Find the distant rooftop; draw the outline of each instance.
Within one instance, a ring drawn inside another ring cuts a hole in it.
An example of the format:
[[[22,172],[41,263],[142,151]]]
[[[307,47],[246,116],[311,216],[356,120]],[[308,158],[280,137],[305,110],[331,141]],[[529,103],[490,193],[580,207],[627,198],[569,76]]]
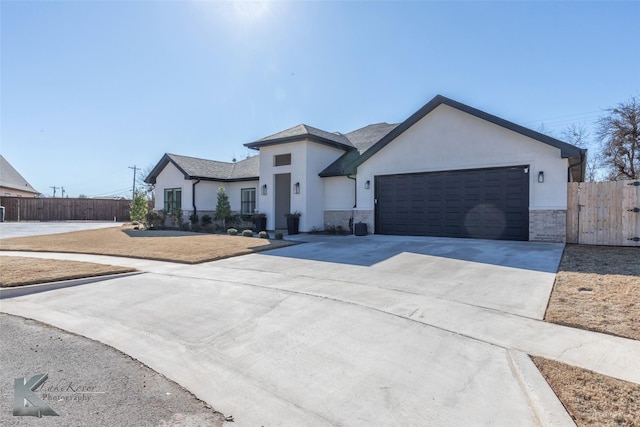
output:
[[[41,193],[34,188],[33,188],[19,172],[0,154],[0,187],[8,188],[21,191],[30,192],[35,195]]]

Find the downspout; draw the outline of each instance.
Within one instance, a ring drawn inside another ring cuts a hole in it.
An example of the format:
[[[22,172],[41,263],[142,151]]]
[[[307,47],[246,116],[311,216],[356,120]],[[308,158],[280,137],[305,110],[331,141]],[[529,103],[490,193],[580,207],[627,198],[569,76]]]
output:
[[[355,232],[354,222],[355,210],[357,207],[357,181],[355,176],[351,177],[353,176],[347,174],[347,178],[353,180],[354,182],[354,204],[352,209],[352,213],[351,217],[349,221],[349,227],[352,234]]]
[[[198,181],[193,182],[192,187],[192,200],[193,214],[195,215],[197,214],[196,199],[196,186],[200,181],[200,179],[196,180]]]
[[[571,177],[571,169],[575,167],[580,166],[584,171],[585,172],[581,173],[582,176],[582,180],[584,181],[586,177],[586,169],[582,167],[586,160],[586,156],[587,150],[580,149],[580,160],[579,162],[569,166],[568,169],[568,174],[570,179]]]

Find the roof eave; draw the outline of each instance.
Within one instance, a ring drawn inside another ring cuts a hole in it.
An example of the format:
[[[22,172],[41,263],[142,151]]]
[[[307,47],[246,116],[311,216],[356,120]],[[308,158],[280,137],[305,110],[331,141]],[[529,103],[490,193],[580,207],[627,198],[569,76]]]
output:
[[[263,147],[288,143],[308,141],[317,143],[348,151],[355,150],[355,147],[325,138],[309,134],[299,135],[263,141],[257,141],[244,144],[247,148],[258,150]]]
[[[430,101],[391,131],[380,140],[361,155],[349,166],[355,168],[363,163],[396,138],[440,105],[443,104],[515,132],[549,145],[559,149],[562,158],[574,158],[579,159],[582,155],[581,149],[572,145],[516,124],[507,120],[501,118],[445,97],[441,95],[437,95]]]
[[[219,182],[232,182],[255,181],[259,181],[259,176],[252,177],[230,178],[207,177],[201,176],[191,176],[187,179],[204,181]]]
[[[149,174],[144,182],[155,185],[157,177],[167,165],[168,163],[172,163],[184,176],[185,179],[191,179],[188,173],[166,152],[162,158]]]

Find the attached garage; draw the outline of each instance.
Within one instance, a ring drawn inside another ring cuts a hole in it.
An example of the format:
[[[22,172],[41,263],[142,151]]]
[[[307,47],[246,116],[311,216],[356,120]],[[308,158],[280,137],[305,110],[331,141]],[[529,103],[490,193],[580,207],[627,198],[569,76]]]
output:
[[[375,233],[380,234],[450,237],[462,237],[507,240],[529,240],[529,168],[528,164],[509,167],[402,174],[375,176]]]

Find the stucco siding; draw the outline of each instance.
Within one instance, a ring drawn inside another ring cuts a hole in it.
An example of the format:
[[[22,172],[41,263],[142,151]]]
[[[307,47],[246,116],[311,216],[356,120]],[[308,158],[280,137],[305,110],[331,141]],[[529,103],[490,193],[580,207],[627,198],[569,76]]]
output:
[[[196,201],[196,207],[199,212],[216,210],[215,209],[217,201],[217,190],[223,184],[218,182],[205,181],[201,181],[195,185]],[[189,205],[189,209],[192,209],[192,205],[191,200],[187,201]],[[189,185],[192,185],[193,181],[188,181]]]
[[[304,140],[295,142],[269,146],[260,148],[260,179],[257,189],[258,203],[261,211],[267,213],[267,229],[275,229],[275,174],[291,174],[291,185],[290,212],[296,211],[301,212],[300,225],[300,231],[309,231],[314,228],[322,228],[324,223],[324,181],[318,175],[326,166],[338,158],[344,151]],[[291,154],[291,164],[283,166],[274,166],[274,156],[282,154]],[[300,194],[295,194],[294,187],[297,182],[300,187]],[[265,184],[267,188],[267,194],[263,195],[261,190]]]
[[[388,174],[468,169],[522,165],[530,165],[530,209],[561,210],[566,208],[567,174],[568,160],[560,158],[560,150],[476,117],[445,105],[441,105],[434,110],[369,159],[358,168],[358,208],[363,209],[374,209],[374,191],[359,191],[369,179],[373,188],[374,176]],[[544,183],[537,183],[538,171],[544,171]]]
[[[339,177],[332,177],[322,178],[324,185],[324,208],[328,210],[348,210],[353,209],[355,202],[355,190],[356,180],[341,176]]]
[[[304,208],[306,218],[301,217],[301,231],[309,231],[314,228],[321,229],[324,227],[324,211],[325,179],[320,177],[318,174],[345,152],[339,149],[314,143],[306,142],[307,156],[307,167],[304,180],[305,187],[301,189],[300,196],[304,197],[306,201]],[[340,194],[336,194],[337,199],[344,197],[349,193],[342,194],[347,190],[339,187]],[[292,179],[292,183],[297,182]]]
[[[168,163],[167,165],[157,177],[154,190],[155,196],[155,209],[160,210],[164,210],[164,189],[179,188],[182,190],[182,206],[183,210],[187,209],[191,210],[191,194],[192,194],[190,181],[185,180],[184,175],[172,163]]]

